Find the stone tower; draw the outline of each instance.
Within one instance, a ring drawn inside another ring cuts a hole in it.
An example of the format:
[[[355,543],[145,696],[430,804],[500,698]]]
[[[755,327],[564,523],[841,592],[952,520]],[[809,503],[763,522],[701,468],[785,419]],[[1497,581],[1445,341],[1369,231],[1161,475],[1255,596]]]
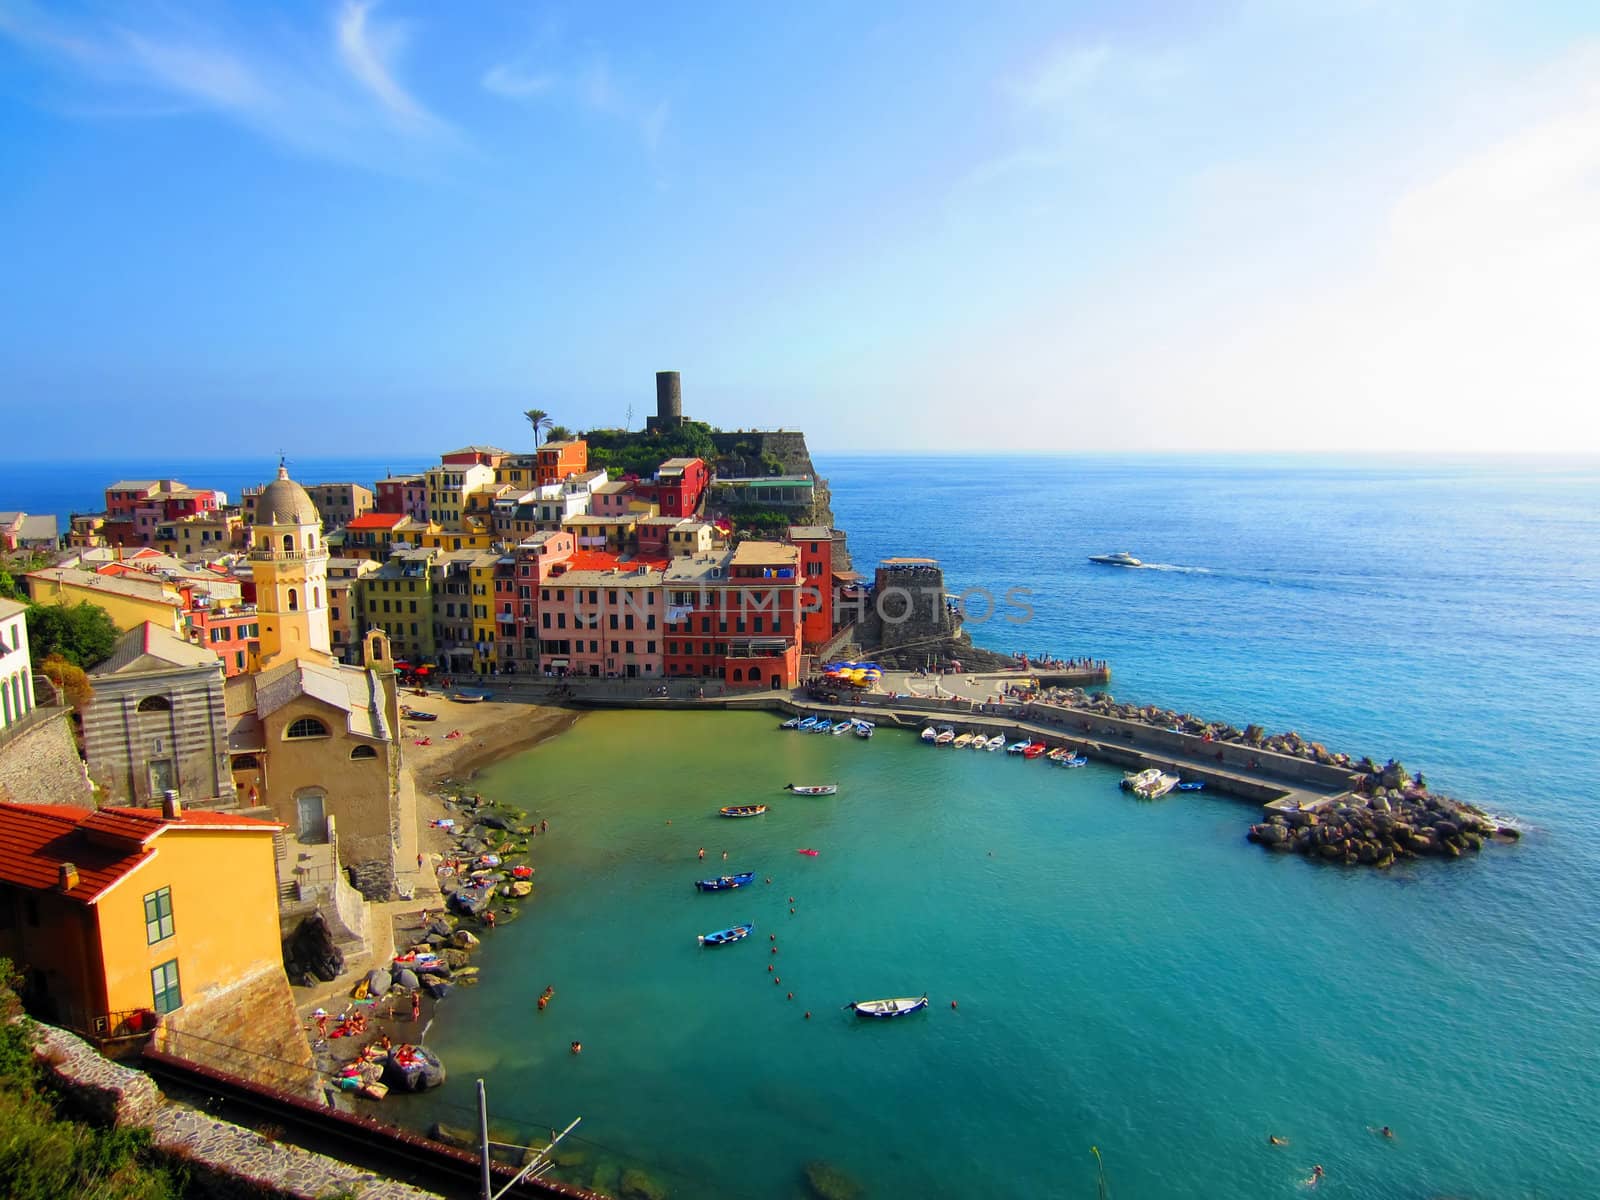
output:
[[[276,478],[260,494],[249,554],[255,583],[260,632],[260,664],[263,668],[288,658],[331,659],[327,577],[328,551],[323,543],[320,514],[304,488],[290,478],[282,461]]]

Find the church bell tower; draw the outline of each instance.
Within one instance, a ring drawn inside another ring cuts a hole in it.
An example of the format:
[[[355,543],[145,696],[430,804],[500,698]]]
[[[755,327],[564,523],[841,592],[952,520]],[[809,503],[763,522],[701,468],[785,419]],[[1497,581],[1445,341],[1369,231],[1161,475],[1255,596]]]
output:
[[[264,669],[285,658],[331,659],[327,579],[328,550],[322,540],[321,516],[305,489],[290,478],[282,460],[276,478],[259,495],[249,554],[255,585],[259,620],[260,664]]]

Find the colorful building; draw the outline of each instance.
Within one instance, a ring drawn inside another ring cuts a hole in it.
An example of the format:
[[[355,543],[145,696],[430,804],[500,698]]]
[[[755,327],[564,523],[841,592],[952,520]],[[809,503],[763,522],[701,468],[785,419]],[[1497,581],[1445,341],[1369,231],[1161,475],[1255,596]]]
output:
[[[31,656],[24,617],[27,605],[0,597],[0,731],[10,727],[35,708]]]
[[[612,678],[656,678],[664,675],[664,612],[661,569],[645,564],[620,563],[609,556],[579,553],[563,564],[556,564],[541,587],[537,606],[541,644],[541,668],[562,674]]]
[[[427,517],[430,522],[446,528],[459,528],[464,514],[469,508],[467,497],[473,492],[494,486],[494,472],[490,466],[478,462],[459,464],[443,462],[440,466],[429,468],[425,475],[427,495]]]
[[[355,628],[363,633],[377,627],[387,635],[396,659],[414,665],[434,665],[437,661],[435,606],[431,566],[441,553],[433,549],[398,550],[375,571],[352,580]]]
[[[192,810],[173,800],[161,807],[88,809],[65,805],[33,806],[0,803],[0,954],[12,960],[23,976],[22,996],[36,1016],[95,1038],[149,1030],[158,1019],[215,1001],[224,1006],[243,980],[276,980],[288,1006],[277,917],[274,839],[280,825],[231,813]]]
[[[498,447],[483,445],[472,445],[441,454],[441,464],[448,467],[464,468],[477,465],[487,466],[492,471],[508,458],[512,457],[509,452]]]
[[[370,559],[339,557],[330,557],[328,564],[329,613],[330,641],[333,654],[345,663],[358,664],[362,631],[357,622],[354,609],[355,599],[353,589],[356,580],[379,569],[380,564]]]
[[[0,512],[0,550],[10,551],[25,550],[53,551],[59,548],[60,541],[57,517],[53,515],[32,515],[18,511]]]
[[[677,457],[665,461],[656,471],[653,482],[643,489],[656,504],[662,516],[688,517],[697,513],[710,481],[710,470],[706,463],[698,457]]]
[[[258,610],[260,666],[265,669],[283,657],[331,656],[328,617],[327,565],[330,551],[322,540],[321,517],[306,491],[289,477],[285,465],[280,464],[278,476],[259,496],[249,552]]]
[[[214,652],[223,665],[225,676],[231,676],[258,669],[260,654],[260,631],[258,614],[253,604],[208,604],[192,607],[185,615],[187,636],[198,645]]]
[[[170,583],[140,571],[131,571],[122,575],[108,575],[78,568],[47,568],[24,576],[31,603],[74,605],[85,601],[105,609],[117,627],[126,630],[150,621],[174,632],[182,628],[182,614],[188,606],[181,591]]]
[[[364,557],[380,563],[387,560],[395,549],[415,548],[428,531],[428,524],[413,517],[395,512],[373,511],[353,520],[345,528],[340,549],[344,557]]]
[[[357,517],[374,510],[375,498],[373,490],[354,482],[335,482],[306,485],[306,490],[321,515],[325,530],[329,531],[342,528]]]
[[[159,524],[153,530],[150,546],[164,553],[187,561],[207,561],[232,552],[244,546],[245,538],[243,515],[237,510],[217,510]]]
[[[437,665],[444,671],[461,674],[488,674],[495,662],[496,634],[493,603],[495,566],[502,556],[491,551],[471,551],[441,555],[431,564]]]
[[[769,542],[745,541],[729,552],[672,559],[664,571],[666,626],[665,665],[668,676],[723,679],[730,688],[791,688],[798,682],[800,650],[799,612],[799,552],[795,547]]]
[[[821,645],[830,639],[834,632],[834,589],[832,559],[832,529],[822,526],[791,526],[787,533],[787,541],[799,550],[802,585],[799,603],[802,616],[803,645],[807,649]]]
[[[562,528],[572,533],[580,550],[591,550],[622,554],[633,548],[636,541],[637,518],[631,515],[618,515],[604,516],[587,514],[565,518],[562,523]]]
[[[536,471],[535,484],[542,485],[559,483],[574,475],[588,471],[587,442],[581,439],[548,442],[536,450]]]
[[[427,486],[425,476],[420,473],[385,477],[375,483],[374,511],[410,517],[420,522],[425,522],[427,518]]]

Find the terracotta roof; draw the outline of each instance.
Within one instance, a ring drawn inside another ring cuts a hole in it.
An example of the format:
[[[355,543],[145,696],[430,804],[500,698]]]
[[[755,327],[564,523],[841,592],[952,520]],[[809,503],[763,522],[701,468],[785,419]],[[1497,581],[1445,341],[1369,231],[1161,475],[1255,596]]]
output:
[[[346,525],[346,530],[383,529],[391,529],[407,519],[405,514],[401,514],[378,512],[368,512],[357,517]]]
[[[103,893],[154,855],[149,842],[170,829],[199,828],[271,831],[281,826],[231,813],[187,810],[179,821],[169,821],[155,809],[87,809],[74,806],[0,803],[0,882],[39,891],[54,891],[83,903],[94,903]],[[70,892],[59,893],[60,866],[71,862],[77,869],[79,882]]]

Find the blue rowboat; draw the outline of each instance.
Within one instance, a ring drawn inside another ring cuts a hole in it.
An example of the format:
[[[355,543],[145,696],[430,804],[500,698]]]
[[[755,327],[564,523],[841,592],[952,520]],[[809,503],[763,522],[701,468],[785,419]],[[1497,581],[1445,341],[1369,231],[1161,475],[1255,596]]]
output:
[[[797,723],[796,728],[802,731],[809,731],[818,723],[819,719],[816,715],[811,715],[803,718]]]
[[[816,733],[825,733],[831,731],[833,723],[830,719],[825,718],[820,720],[810,728],[809,732]]]
[[[752,883],[755,877],[755,872],[744,872],[731,875],[726,875],[710,879],[696,881],[695,886],[699,891],[716,891],[737,888]]]
[[[747,937],[754,929],[754,923],[744,923],[730,928],[699,936],[698,940],[701,945],[720,945],[732,943]]]
[[[1177,790],[1184,791],[1200,791],[1204,789],[1205,785],[1204,781],[1185,781],[1177,784]]]
[[[788,719],[781,723],[780,728],[787,730],[797,729],[803,719],[797,716]]]
[[[1027,738],[1019,741],[1011,743],[1005,747],[1005,752],[1009,754],[1023,754],[1032,744]]]

